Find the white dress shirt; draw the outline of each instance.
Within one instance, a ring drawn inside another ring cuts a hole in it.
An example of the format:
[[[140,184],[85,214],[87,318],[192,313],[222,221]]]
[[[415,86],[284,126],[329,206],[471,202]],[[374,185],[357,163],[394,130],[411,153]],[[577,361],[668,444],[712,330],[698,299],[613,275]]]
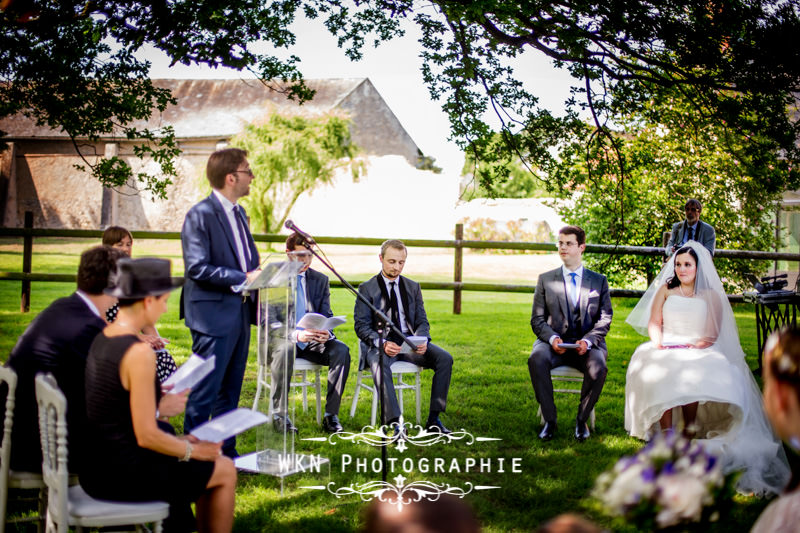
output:
[[[99,317],[105,321],[105,317],[101,316],[101,314],[92,301],[91,301],[86,293],[79,289],[75,293],[86,303],[89,308],[95,315]]]
[[[239,226],[234,210],[237,204],[232,203],[223,195],[215,189],[212,189],[212,193],[217,197],[221,204],[231,228],[234,238],[234,243],[236,248],[240,263],[243,272],[248,272],[245,249],[247,242],[241,242]]]

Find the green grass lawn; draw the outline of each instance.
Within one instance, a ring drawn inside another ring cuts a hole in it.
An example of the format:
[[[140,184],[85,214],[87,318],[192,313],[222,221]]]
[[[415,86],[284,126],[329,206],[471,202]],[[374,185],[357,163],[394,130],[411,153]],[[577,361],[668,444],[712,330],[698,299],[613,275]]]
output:
[[[412,446],[403,452],[391,447],[389,456],[399,459],[445,458],[448,467],[454,459],[463,468],[467,458],[492,460],[492,472],[401,472],[408,482],[423,480],[463,487],[468,483],[500,487],[493,490],[473,491],[464,498],[475,510],[487,532],[530,531],[557,514],[568,511],[580,513],[614,531],[634,531],[606,518],[588,496],[596,476],[613,465],[620,456],[637,451],[643,443],[626,435],[623,424],[624,389],[626,365],[636,346],[645,340],[624,322],[636,300],[614,299],[615,318],[608,337],[609,375],[597,408],[597,429],[587,442],[578,444],[571,436],[578,398],[557,394],[560,426],[556,439],[542,444],[536,437],[540,424],[526,364],[534,338],[529,325],[532,296],[523,294],[465,293],[462,315],[452,315],[452,292],[428,291],[424,294],[434,342],[450,351],[455,361],[447,413],[441,418],[450,429],[464,429],[475,436],[502,439],[468,444],[461,441],[424,448]],[[380,456],[379,451],[366,445],[339,441],[334,444],[297,440],[297,451],[325,456],[331,460],[330,474],[287,477],[282,495],[280,481],[267,476],[240,475],[237,494],[235,531],[349,532],[359,529],[361,509],[367,504],[354,494],[338,498],[328,492],[300,488],[309,485],[332,483],[335,488],[381,479],[379,474],[356,471],[354,463],[343,470],[344,455],[371,460]],[[31,313],[19,314],[20,282],[0,281],[0,360],[5,360],[16,340],[33,317],[56,297],[68,295],[74,287],[61,283],[33,283]],[[34,258],[34,272],[75,272],[78,251],[92,243],[68,242]],[[709,531],[747,531],[767,502],[762,499],[738,495],[732,512]],[[158,327],[162,335],[172,340],[170,349],[180,363],[190,354],[190,333],[177,317],[177,293]],[[348,417],[354,389],[356,364],[354,360],[340,415],[346,431],[356,431],[369,424],[369,396],[362,392],[355,418]],[[736,304],[734,310],[750,368],[757,366],[753,306]],[[336,314],[348,314],[349,323],[337,329],[338,337],[350,346],[355,360],[356,338],[352,328],[353,296],[341,289],[332,290],[332,306]],[[327,436],[314,422],[314,399],[305,414],[298,403],[295,423],[300,427],[299,438]],[[255,391],[255,346],[251,346],[251,361],[247,370],[241,404],[250,407]],[[19,270],[18,254],[0,248],[0,270]],[[255,450],[259,432],[252,430],[240,441],[239,452],[244,453]],[[426,415],[432,372],[423,372],[423,420]],[[407,392],[405,415],[413,419],[413,396]],[[511,460],[519,457],[521,473],[511,472]],[[500,458],[506,461],[502,473],[498,465]]]

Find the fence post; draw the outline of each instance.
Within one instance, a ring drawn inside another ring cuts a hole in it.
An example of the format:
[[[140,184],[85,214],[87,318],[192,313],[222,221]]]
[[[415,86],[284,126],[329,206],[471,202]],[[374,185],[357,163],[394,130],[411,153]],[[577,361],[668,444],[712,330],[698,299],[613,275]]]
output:
[[[33,236],[27,233],[23,239],[23,258],[22,273],[31,273],[32,265],[32,252]],[[30,302],[31,284],[30,280],[23,280],[21,286],[21,291],[20,312],[25,313],[30,312]],[[33,211],[25,211],[24,216],[24,229],[33,229]]]
[[[456,285],[454,289],[453,298],[453,314],[461,314],[462,288],[461,290],[463,258],[463,248],[462,244],[463,236],[463,223],[457,223],[455,227],[455,241],[454,256],[454,281]]]

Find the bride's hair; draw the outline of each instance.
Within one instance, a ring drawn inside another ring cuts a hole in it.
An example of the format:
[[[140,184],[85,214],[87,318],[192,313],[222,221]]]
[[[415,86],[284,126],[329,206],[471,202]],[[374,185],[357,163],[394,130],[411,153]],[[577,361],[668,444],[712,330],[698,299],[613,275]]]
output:
[[[676,261],[678,256],[683,254],[688,253],[694,258],[696,266],[700,267],[699,266],[699,260],[697,255],[694,249],[689,246],[682,246],[674,255],[673,259]],[[680,281],[677,275],[673,275],[667,282],[666,285],[668,289],[672,289],[677,287],[680,285]]]
[[[789,327],[785,327],[772,333],[766,341],[763,356],[763,365],[769,367],[772,379],[790,384],[794,389],[795,393],[800,399],[800,329]],[[788,486],[784,489],[788,492],[794,491],[800,484],[800,472],[794,471]]]

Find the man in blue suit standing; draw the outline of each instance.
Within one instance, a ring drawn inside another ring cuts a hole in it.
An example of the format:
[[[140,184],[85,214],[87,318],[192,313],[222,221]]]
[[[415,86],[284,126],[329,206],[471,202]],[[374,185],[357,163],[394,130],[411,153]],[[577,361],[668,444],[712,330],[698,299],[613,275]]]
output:
[[[185,272],[185,283],[181,297],[181,314],[191,331],[193,352],[203,357],[216,356],[215,370],[191,391],[185,411],[184,429],[186,433],[208,420],[238,407],[242,383],[248,355],[253,299],[231,289],[258,276],[260,262],[258,252],[248,226],[245,212],[236,202],[249,193],[250,184],[254,177],[246,157],[248,152],[235,147],[215,151],[208,159],[206,174],[213,191],[208,197],[192,207],[186,215],[181,234]],[[235,437],[224,442],[223,454],[236,458]]]

